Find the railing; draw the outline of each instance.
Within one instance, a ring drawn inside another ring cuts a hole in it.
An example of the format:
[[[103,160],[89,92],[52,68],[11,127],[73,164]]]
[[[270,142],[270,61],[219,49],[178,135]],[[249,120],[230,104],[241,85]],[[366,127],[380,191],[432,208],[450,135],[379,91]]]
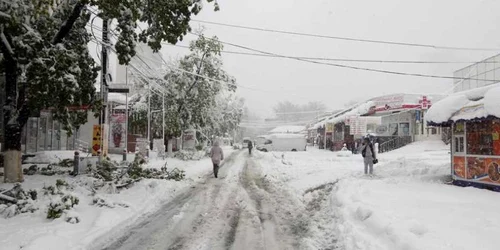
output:
[[[413,141],[411,136],[399,136],[401,137],[396,137],[379,145],[379,152],[382,153],[391,151],[402,147],[412,142]]]

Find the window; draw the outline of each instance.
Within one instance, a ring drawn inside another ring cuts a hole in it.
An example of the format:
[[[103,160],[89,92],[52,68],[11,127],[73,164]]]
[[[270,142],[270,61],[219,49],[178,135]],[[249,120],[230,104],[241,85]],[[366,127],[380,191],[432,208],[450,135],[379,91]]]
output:
[[[457,136],[459,137],[455,137],[455,141],[454,146],[455,150],[453,151],[456,153],[464,153],[465,147],[464,143],[465,139],[464,136]]]
[[[486,121],[484,122],[471,122],[467,123],[467,153],[473,155],[493,155],[494,150],[493,146],[494,146],[493,136],[492,121]]]
[[[436,135],[437,133],[437,128],[433,127],[431,129],[431,133],[432,135]]]
[[[271,140],[267,140],[263,143],[266,145],[272,144],[272,141]]]

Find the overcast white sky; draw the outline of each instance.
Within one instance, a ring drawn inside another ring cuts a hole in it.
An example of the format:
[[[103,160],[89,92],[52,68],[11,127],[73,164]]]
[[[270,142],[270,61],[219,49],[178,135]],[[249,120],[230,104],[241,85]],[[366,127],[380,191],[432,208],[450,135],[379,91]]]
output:
[[[231,24],[334,36],[463,47],[500,48],[500,1],[494,0],[309,0],[218,0],[221,8],[220,12],[214,12],[211,4],[205,4],[204,11],[194,19]],[[411,93],[443,93],[452,86],[452,80],[391,75],[318,65],[287,59],[224,54],[224,66],[227,72],[236,77],[238,84],[258,90],[239,88],[238,94],[246,99],[246,104],[251,111],[267,116],[272,114],[272,108],[277,102],[288,100],[298,103],[313,101],[322,101],[331,109],[341,108],[346,103],[353,100],[359,101],[379,95],[402,92]],[[500,52],[492,51],[470,51],[446,50],[354,42],[277,34],[204,24],[206,36],[218,36],[220,40],[279,54],[298,56],[361,59],[478,61]],[[370,63],[347,63],[351,65],[404,72],[451,76],[454,71],[469,64],[440,64],[406,65]],[[166,57],[178,57],[187,53],[187,49],[166,46],[162,51]],[[233,47],[225,46],[225,50],[249,52]],[[181,44],[185,45],[196,37],[188,36]],[[197,28],[199,24],[192,21],[192,27]]]

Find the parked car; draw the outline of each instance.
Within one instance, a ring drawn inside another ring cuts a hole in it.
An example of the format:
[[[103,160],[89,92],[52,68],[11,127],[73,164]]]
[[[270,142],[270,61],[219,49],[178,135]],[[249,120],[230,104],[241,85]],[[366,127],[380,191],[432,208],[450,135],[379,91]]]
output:
[[[307,145],[307,141],[304,135],[296,134],[274,134],[267,137],[267,139],[263,145],[258,145],[257,150],[265,152],[272,151],[306,151]]]

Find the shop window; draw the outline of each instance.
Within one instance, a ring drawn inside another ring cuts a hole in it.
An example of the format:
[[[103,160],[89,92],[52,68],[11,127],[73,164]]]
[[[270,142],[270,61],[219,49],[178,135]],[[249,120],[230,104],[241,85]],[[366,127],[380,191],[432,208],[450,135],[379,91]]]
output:
[[[498,154],[496,149],[498,144],[498,121],[485,121],[481,122],[473,122],[467,123],[467,153],[473,155],[491,155]]]
[[[399,124],[401,129],[402,135],[407,136],[411,135],[410,134],[410,127],[409,123],[401,123]]]

